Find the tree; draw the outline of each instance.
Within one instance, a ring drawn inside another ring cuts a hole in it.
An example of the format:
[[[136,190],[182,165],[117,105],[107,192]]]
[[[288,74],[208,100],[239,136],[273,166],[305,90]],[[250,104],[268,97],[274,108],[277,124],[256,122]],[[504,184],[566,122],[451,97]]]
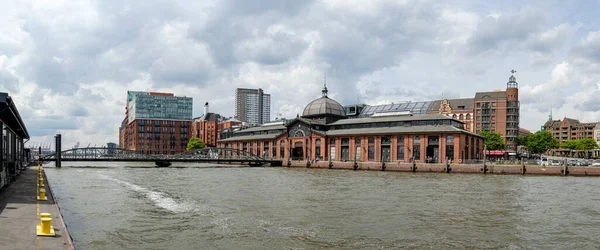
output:
[[[188,143],[186,149],[186,150],[190,151],[191,150],[201,149],[205,147],[205,143],[199,138],[191,138]]]
[[[596,142],[593,138],[585,138],[578,140],[577,150],[584,150],[585,152],[585,158],[588,158],[589,155],[588,152],[593,149],[598,148],[598,144]]]
[[[483,131],[479,133],[484,137],[484,144],[487,150],[502,150],[506,148],[506,145],[502,137],[502,135],[496,132],[492,131]]]
[[[517,138],[517,145],[520,146],[524,146],[526,149],[529,142],[530,139],[531,141],[532,134],[529,135],[521,136]]]
[[[593,149],[598,148],[598,144],[596,142],[593,138],[585,138],[578,140],[578,142],[577,149],[582,150],[589,150]]]
[[[535,154],[541,154],[552,148],[558,148],[559,144],[558,140],[552,136],[552,134],[548,131],[538,131],[531,135],[527,142],[526,146],[529,151]]]
[[[580,141],[578,140],[569,140],[560,144],[560,148],[569,149],[578,149],[580,146]]]

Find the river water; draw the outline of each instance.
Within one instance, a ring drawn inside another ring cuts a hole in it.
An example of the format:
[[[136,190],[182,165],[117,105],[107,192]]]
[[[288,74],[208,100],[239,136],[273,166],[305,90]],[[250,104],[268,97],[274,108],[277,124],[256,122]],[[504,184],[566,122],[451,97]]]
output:
[[[185,165],[179,168],[156,168],[140,163],[105,163],[98,166],[83,166],[77,163],[61,168],[45,167],[47,175],[77,249],[370,249],[396,249],[400,248],[437,249],[485,249],[594,249],[600,245],[600,178],[501,175],[455,174],[420,174],[389,172],[290,168],[218,168],[211,165]]]

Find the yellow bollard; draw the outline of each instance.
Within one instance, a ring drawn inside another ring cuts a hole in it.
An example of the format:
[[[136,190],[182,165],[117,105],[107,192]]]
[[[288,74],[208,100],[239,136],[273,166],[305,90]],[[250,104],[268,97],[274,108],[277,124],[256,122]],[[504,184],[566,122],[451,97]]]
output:
[[[42,213],[41,215],[40,213],[41,218],[40,221],[40,225],[36,225],[36,230],[37,236],[55,236],[55,231],[52,225],[52,218],[51,218],[49,213]],[[48,216],[46,217],[42,217],[43,216]]]
[[[44,188],[40,188],[39,191],[38,201],[45,201],[47,200],[46,193],[45,195],[46,191]]]
[[[38,181],[38,186],[40,187],[44,187],[45,185],[44,186],[44,182],[43,178],[39,178]]]

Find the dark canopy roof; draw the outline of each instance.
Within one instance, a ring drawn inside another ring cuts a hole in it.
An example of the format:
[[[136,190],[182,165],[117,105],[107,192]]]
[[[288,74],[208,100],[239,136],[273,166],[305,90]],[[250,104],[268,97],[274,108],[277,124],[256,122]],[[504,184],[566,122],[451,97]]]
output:
[[[29,139],[29,135],[25,126],[11,97],[6,93],[0,92],[0,120],[20,137],[23,139]]]

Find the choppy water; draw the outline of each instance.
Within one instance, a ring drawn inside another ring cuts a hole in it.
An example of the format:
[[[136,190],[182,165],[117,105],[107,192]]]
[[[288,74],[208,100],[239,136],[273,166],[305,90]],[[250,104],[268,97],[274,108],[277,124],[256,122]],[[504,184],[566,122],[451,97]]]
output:
[[[77,249],[379,249],[417,248],[436,249],[480,249],[484,248],[531,249],[594,249],[600,246],[600,178],[553,177],[441,174],[418,174],[383,172],[276,168],[212,168],[208,165],[190,165],[186,168],[140,168],[131,163],[121,167],[118,163],[106,163],[103,168],[81,167],[46,168],[47,174],[63,213]]]

